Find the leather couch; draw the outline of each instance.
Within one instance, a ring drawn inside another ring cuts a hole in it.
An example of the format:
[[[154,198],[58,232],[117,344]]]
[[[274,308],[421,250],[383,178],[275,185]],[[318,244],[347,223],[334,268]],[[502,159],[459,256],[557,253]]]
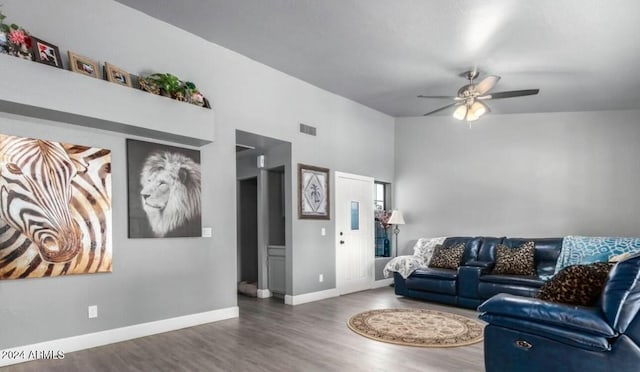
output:
[[[448,237],[442,245],[448,246],[464,242],[465,248],[461,266],[456,270],[433,268],[422,268],[417,270],[405,279],[398,273],[394,273],[394,283],[395,293],[399,295],[444,303],[475,309],[485,300],[499,293],[507,293],[524,296],[534,296],[544,283],[541,277],[553,275],[556,263],[562,247],[562,238],[533,238],[481,237]],[[491,271],[495,264],[497,244],[501,244],[514,248],[528,241],[533,241],[535,245],[535,256],[536,276],[502,275],[492,275]]]
[[[488,323],[484,331],[484,347],[485,367],[487,372],[510,371],[640,371],[640,254],[636,254],[618,263],[611,271],[600,298],[595,307],[587,307],[558,304],[537,299],[500,293],[479,306],[480,318]]]

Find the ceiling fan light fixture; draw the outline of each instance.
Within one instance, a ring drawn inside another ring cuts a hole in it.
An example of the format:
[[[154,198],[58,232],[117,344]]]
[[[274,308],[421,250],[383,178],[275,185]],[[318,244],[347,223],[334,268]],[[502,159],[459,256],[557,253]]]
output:
[[[477,118],[481,117],[483,115],[487,112],[487,110],[486,106],[482,103],[478,101],[475,101],[471,106],[469,109],[471,115]]]
[[[467,106],[466,104],[464,105],[460,105],[453,113],[453,117],[458,120],[464,120],[467,115]]]
[[[470,108],[467,112],[467,116],[465,117],[465,121],[469,122],[478,120],[480,117],[480,116],[475,114]]]

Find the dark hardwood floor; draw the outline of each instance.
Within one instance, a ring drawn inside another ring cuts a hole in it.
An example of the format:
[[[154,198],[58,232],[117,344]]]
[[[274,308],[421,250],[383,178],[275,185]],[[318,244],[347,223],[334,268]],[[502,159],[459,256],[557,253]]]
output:
[[[456,348],[420,348],[382,343],[357,335],[347,328],[346,321],[353,314],[370,309],[400,307],[426,308],[451,312],[475,318],[474,311],[403,298],[394,296],[392,288],[386,287],[296,306],[289,306],[276,299],[256,299],[240,296],[238,300],[240,311],[240,318],[222,321],[67,354],[63,360],[37,361],[1,368],[2,372],[17,371],[76,371],[80,372],[99,371],[345,371],[484,371],[482,343]]]

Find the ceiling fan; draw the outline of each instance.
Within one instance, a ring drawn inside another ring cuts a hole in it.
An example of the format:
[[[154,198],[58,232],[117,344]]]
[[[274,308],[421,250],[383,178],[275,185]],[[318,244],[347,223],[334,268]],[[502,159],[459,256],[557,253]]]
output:
[[[457,96],[437,96],[419,95],[418,98],[453,99],[455,102],[424,114],[424,116],[430,115],[452,107],[457,107],[453,113],[453,117],[458,120],[464,120],[469,122],[477,120],[486,113],[491,111],[484,101],[492,99],[499,99],[535,95],[539,93],[539,89],[532,89],[508,91],[489,93],[495,86],[501,77],[494,75],[489,75],[476,84],[474,81],[479,75],[477,70],[465,71],[460,75],[470,82],[458,89]]]

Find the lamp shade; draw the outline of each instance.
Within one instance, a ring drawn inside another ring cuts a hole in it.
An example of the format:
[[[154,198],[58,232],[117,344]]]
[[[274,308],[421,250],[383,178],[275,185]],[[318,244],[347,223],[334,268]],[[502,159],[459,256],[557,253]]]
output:
[[[399,225],[405,224],[404,218],[402,212],[398,210],[392,210],[392,212],[391,216],[387,222],[388,224],[392,224]]]

